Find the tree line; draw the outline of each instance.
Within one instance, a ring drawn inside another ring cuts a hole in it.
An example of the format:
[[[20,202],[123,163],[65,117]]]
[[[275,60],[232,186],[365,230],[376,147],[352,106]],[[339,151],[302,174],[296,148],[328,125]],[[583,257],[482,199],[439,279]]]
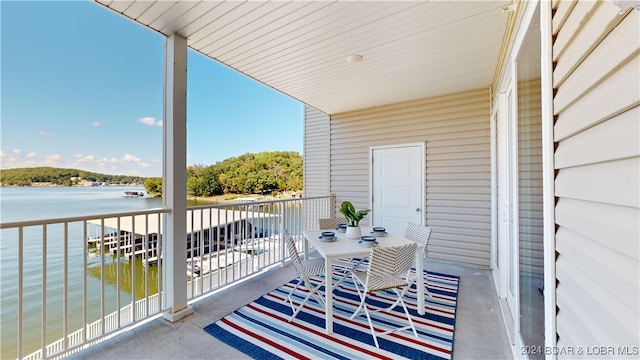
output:
[[[295,191],[302,190],[303,182],[303,158],[298,152],[291,152],[273,151],[275,152],[248,153],[237,157],[230,158],[209,166],[199,165],[192,165],[187,168],[187,189],[190,194],[196,196],[210,196],[226,194],[263,194],[281,191]],[[157,195],[162,194],[162,178],[147,178],[144,184],[147,193]]]
[[[76,169],[45,167],[34,167],[30,168],[17,168],[0,170],[0,184],[4,186],[30,186],[34,183],[49,183],[53,185],[66,186],[71,186],[79,184],[85,181],[97,183],[105,183],[114,185],[137,184],[142,184],[146,178],[137,176],[115,175],[102,174]]]

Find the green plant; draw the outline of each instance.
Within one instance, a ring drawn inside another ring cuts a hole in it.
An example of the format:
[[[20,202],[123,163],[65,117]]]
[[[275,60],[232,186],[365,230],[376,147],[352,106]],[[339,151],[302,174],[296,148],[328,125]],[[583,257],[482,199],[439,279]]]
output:
[[[361,210],[357,211],[352,203],[348,201],[343,201],[341,204],[340,212],[343,214],[349,226],[358,226],[360,221],[372,210],[366,209],[368,210]]]

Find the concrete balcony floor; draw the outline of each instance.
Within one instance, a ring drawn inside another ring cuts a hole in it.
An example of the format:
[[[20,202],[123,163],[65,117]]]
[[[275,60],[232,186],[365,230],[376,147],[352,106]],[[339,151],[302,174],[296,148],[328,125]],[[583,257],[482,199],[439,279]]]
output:
[[[219,341],[205,332],[203,328],[238,308],[254,300],[296,277],[293,266],[289,265],[283,268],[276,268],[192,304],[193,314],[179,321],[172,323],[160,318],[149,322],[69,357],[72,359],[249,359],[246,355]],[[490,270],[427,259],[425,263],[427,270],[460,276],[460,283],[454,341],[454,359],[509,359],[513,358]]]

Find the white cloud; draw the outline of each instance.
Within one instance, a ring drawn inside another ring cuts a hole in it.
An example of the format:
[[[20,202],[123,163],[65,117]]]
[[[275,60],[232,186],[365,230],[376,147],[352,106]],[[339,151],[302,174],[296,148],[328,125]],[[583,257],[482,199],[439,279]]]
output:
[[[70,155],[52,154],[39,156],[36,152],[19,149],[13,149],[9,151],[0,150],[0,168],[5,169],[12,168],[35,167],[41,166],[62,167],[70,167],[102,173],[123,175],[146,176],[158,176],[157,173],[161,171],[156,163],[153,166],[134,154],[130,153],[125,153],[118,157],[98,157],[92,154],[87,154],[77,153]]]
[[[161,127],[163,126],[163,122],[159,120],[157,120],[153,117],[143,117],[138,119],[138,122],[148,126],[157,126]]]
[[[123,161],[121,162],[134,163],[144,168],[150,167],[150,165],[142,160],[136,156],[131,154],[126,154],[119,160]]]
[[[138,173],[137,169],[131,169],[131,167],[149,168],[151,165],[145,162],[139,157],[129,153],[127,153],[119,158],[114,157],[108,158],[97,158],[92,155],[77,154],[73,155],[75,159],[74,165],[83,169],[88,167],[92,168],[96,168],[103,171],[109,170],[110,171],[125,171],[129,174],[133,172]]]
[[[131,154],[125,154],[121,159],[122,161],[127,162],[139,162],[140,160],[141,159]]]
[[[51,154],[53,155],[49,155],[45,156],[45,161],[59,161],[61,158],[61,156],[57,154]]]
[[[43,160],[42,163],[46,166],[58,167],[62,164],[64,164],[64,161],[62,161],[62,157],[60,155],[56,154],[52,154],[50,155],[46,155]]]
[[[94,162],[95,158],[93,155],[88,155],[76,154],[74,155],[73,155],[76,159],[76,164],[82,164]]]
[[[102,123],[97,121],[94,122],[93,123],[92,121],[91,126],[98,127],[102,125]]]
[[[51,134],[44,131],[40,131],[39,133],[38,131],[38,135],[42,137],[50,137],[51,135]]]
[[[15,168],[30,167],[41,166],[43,165],[32,159],[35,157],[35,153],[32,152],[23,157],[21,149],[14,149],[9,153],[0,150],[0,167],[4,169],[7,168]]]

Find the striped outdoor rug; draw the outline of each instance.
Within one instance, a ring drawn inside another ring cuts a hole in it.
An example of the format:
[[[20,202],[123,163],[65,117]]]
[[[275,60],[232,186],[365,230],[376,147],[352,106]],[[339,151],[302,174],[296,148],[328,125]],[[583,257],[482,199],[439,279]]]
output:
[[[334,334],[326,335],[324,331],[324,308],[314,300],[309,300],[304,308],[292,322],[287,322],[292,312],[286,296],[296,282],[292,281],[208,326],[204,330],[218,339],[256,359],[332,359],[361,359],[365,358],[396,359],[402,358],[419,359],[452,359],[454,330],[459,277],[425,271],[425,284],[434,297],[426,297],[426,313],[422,316],[417,313],[416,307],[415,286],[404,296],[420,339],[416,339],[411,330],[396,332],[378,337],[380,349],[375,347],[364,312],[353,320],[349,318],[359,304],[358,296],[350,279],[343,282],[334,292]],[[392,311],[371,313],[376,328],[399,327],[408,323],[400,305]],[[379,292],[375,306],[390,306],[395,298]],[[296,295],[301,302],[305,294],[299,287]],[[323,281],[321,276],[312,281]]]

